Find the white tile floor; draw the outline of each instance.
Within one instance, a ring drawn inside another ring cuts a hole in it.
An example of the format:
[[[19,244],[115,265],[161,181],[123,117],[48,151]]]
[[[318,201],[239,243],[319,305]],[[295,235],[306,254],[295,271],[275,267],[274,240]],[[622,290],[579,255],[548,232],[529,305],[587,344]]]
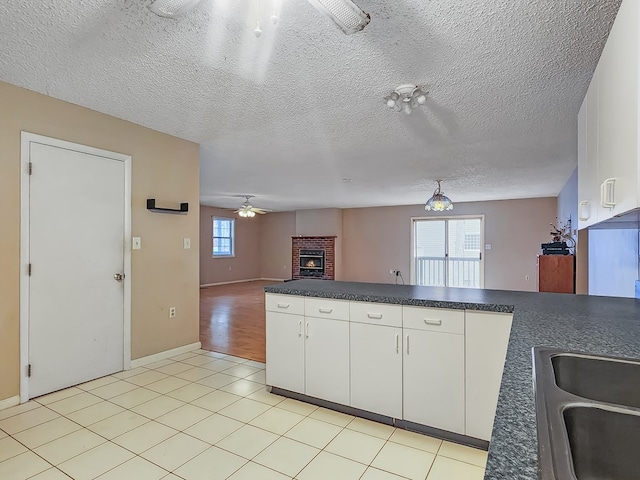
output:
[[[482,480],[487,457],[485,452],[353,417],[268,393],[264,386],[264,364],[201,350],[197,350],[173,358],[103,378],[45,396],[0,412],[0,479],[13,480],[91,480],[226,480],[400,480],[404,479],[439,480]]]

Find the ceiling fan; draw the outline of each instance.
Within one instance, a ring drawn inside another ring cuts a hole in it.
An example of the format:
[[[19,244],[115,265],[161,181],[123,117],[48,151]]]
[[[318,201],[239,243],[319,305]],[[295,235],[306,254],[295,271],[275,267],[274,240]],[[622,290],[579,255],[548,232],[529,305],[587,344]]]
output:
[[[350,0],[308,0],[315,8],[328,17],[347,35],[360,31],[370,23],[370,15],[365,12]],[[202,0],[153,0],[149,7],[151,11],[160,16],[170,18],[176,18],[184,14],[200,2]],[[258,38],[262,32],[260,28],[260,23],[258,22],[257,27],[254,32]],[[275,21],[277,21],[277,17],[274,12]]]
[[[238,213],[239,216],[244,217],[249,217],[249,218],[253,217],[257,214],[265,214],[272,211],[271,210],[259,208],[252,206],[249,199],[255,197],[252,195],[243,195],[245,201],[238,210],[234,211],[234,213]]]

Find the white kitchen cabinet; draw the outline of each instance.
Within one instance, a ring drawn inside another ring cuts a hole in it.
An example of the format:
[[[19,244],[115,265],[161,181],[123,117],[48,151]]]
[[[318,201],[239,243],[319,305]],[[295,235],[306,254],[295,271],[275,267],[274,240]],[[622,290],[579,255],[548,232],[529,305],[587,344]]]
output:
[[[347,321],[306,316],[299,314],[321,308],[323,315],[344,317],[345,301],[313,299],[295,296],[266,294],[266,384],[272,386],[347,405],[350,401],[349,388],[349,337],[348,302],[346,302]],[[311,308],[305,304],[310,300]]]
[[[316,298],[266,294],[267,354],[266,376],[268,385],[370,412],[484,440],[490,440],[510,331],[512,315],[493,312],[481,312]]]
[[[489,312],[466,311],[465,352],[466,425],[465,430],[466,435],[485,440],[490,440],[498,398],[512,322],[513,314]]]
[[[305,365],[304,316],[278,312],[266,311],[266,384],[299,393],[305,393]]]
[[[403,419],[460,434],[465,434],[464,367],[464,335],[453,333],[443,333],[425,330],[415,330],[404,328],[403,382]]]
[[[395,418],[402,418],[402,328],[391,326],[361,323],[350,323],[350,332],[351,406]]]
[[[581,107],[578,117],[578,195],[579,202],[578,209],[578,228],[581,229],[597,223],[597,217],[600,199],[599,194],[597,157],[597,74],[594,74],[591,84]]]
[[[305,317],[304,333],[305,341],[305,394],[314,397],[346,405],[350,404],[349,367],[349,321],[321,318]]]
[[[638,161],[638,1],[627,1],[622,3],[597,67],[599,77],[597,82],[598,100],[598,181],[602,188],[602,197],[610,196],[614,205],[607,207],[601,205],[598,215],[598,222],[607,219],[615,215],[629,211],[638,205],[637,196],[638,179],[636,174]]]
[[[578,224],[581,229],[625,213],[640,206],[640,187],[638,145],[638,107],[639,23],[638,1],[624,0],[621,5],[596,69],[578,117]]]

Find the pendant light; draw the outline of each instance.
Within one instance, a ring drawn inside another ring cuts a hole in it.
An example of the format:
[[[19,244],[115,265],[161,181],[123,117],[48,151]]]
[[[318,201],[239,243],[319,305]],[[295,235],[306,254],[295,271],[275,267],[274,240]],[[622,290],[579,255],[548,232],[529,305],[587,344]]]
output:
[[[453,209],[453,203],[444,193],[441,189],[441,184],[442,180],[436,180],[437,184],[437,187],[432,197],[428,199],[425,206],[425,210],[430,211],[448,211]]]

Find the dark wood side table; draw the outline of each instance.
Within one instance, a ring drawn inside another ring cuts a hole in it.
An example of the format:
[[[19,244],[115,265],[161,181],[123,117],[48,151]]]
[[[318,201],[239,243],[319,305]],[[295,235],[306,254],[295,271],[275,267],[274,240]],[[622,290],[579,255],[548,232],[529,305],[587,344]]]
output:
[[[575,293],[575,255],[538,255],[538,292],[565,293]]]

